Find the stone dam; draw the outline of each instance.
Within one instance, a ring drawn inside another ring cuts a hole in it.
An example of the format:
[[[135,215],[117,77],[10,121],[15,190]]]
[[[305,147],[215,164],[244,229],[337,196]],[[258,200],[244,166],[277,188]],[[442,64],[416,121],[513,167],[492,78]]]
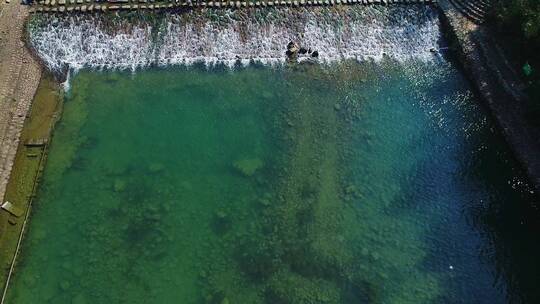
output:
[[[39,0],[32,10],[32,12],[70,12],[74,11],[81,12],[107,11],[126,10],[146,10],[204,8],[225,8],[236,9],[252,7],[293,7],[316,6],[355,5],[375,5],[404,4],[415,4],[422,3],[429,4],[436,3],[438,0],[314,0],[250,1],[202,1],[180,0],[159,1],[149,0],[48,0]]]

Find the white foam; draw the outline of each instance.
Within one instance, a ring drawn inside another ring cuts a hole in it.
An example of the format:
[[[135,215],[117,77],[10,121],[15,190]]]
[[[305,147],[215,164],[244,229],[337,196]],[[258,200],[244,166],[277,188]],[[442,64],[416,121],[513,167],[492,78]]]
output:
[[[314,10],[304,9],[290,10],[286,9],[266,11],[266,21],[260,21],[252,15],[235,16],[236,11],[221,10],[214,13],[222,22],[212,21],[217,19],[194,14],[166,14],[160,24],[141,21],[133,22],[126,19],[106,20],[107,17],[52,15],[39,16],[30,27],[31,44],[48,67],[55,72],[67,69],[79,69],[83,67],[100,68],[135,69],[152,65],[164,66],[202,62],[208,65],[221,64],[232,66],[239,62],[245,65],[252,61],[267,64],[280,64],[286,61],[285,49],[288,42],[292,41],[319,52],[319,62],[329,63],[345,59],[368,60],[379,60],[385,56],[400,60],[414,59],[427,61],[435,58],[430,49],[437,48],[440,38],[439,22],[436,13],[430,7],[414,6],[400,6],[395,8],[357,7],[342,11],[323,9]]]

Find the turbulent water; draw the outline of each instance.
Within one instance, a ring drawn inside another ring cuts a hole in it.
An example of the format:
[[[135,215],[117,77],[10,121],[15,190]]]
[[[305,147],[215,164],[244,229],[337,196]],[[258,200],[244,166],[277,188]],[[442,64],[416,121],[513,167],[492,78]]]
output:
[[[411,58],[429,60],[432,56],[430,49],[438,47],[440,36],[439,25],[436,11],[429,6],[420,5],[389,7],[363,7],[294,9],[212,10],[180,14],[147,15],[143,18],[125,15],[121,17],[82,15],[41,15],[30,22],[30,40],[32,45],[50,69],[57,71],[67,68],[96,67],[133,69],[151,65],[190,64],[198,62],[209,64],[221,63],[231,66],[239,62],[245,64],[252,61],[266,63],[283,63],[286,59],[285,52],[287,43],[294,41],[305,47],[320,52],[319,61],[330,62],[345,59],[380,59],[385,56],[402,60]]]

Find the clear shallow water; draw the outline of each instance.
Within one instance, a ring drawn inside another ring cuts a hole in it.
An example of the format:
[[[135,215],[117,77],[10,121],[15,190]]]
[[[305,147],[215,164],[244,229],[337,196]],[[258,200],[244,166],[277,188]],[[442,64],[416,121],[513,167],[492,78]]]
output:
[[[538,267],[534,217],[528,208],[532,200],[506,150],[458,72],[447,63],[382,63],[378,64],[304,65],[272,69],[252,66],[234,71],[196,68],[142,71],[136,74],[116,72],[82,72],[75,76],[57,129],[19,264],[9,295],[10,303],[475,303],[531,302],[539,296],[534,290]]]

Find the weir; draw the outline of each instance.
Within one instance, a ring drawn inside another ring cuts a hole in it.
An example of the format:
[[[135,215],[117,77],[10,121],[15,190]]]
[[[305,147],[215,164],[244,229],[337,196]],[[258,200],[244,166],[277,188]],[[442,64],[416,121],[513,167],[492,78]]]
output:
[[[112,17],[105,14],[37,14],[29,23],[30,44],[49,69],[57,73],[63,73],[67,70],[84,68],[127,69],[133,70],[150,66],[190,65],[201,62],[208,66],[220,64],[230,67],[255,63],[273,65],[286,63],[288,59],[286,52],[288,43],[293,41],[299,45],[318,52],[317,62],[325,64],[345,60],[380,60],[388,57],[402,62],[411,59],[424,61],[437,60],[441,37],[437,10],[428,5],[412,5],[408,6],[351,6],[340,9],[323,7],[317,8],[275,8],[244,10],[211,10],[187,11],[182,13],[168,12],[158,15],[148,12],[136,17],[125,15]],[[315,60],[304,56],[298,61]]]
[[[353,4],[366,5],[379,4],[383,5],[392,4],[415,4],[420,3],[429,4],[436,3],[438,0],[312,0],[250,1],[207,1],[173,0],[160,1],[148,0],[109,0],[105,1],[97,0],[39,0],[36,7],[32,8],[32,12],[83,12],[106,11],[129,10],[159,10],[185,8],[227,8],[236,9],[254,7],[293,7],[316,6],[353,5]]]

